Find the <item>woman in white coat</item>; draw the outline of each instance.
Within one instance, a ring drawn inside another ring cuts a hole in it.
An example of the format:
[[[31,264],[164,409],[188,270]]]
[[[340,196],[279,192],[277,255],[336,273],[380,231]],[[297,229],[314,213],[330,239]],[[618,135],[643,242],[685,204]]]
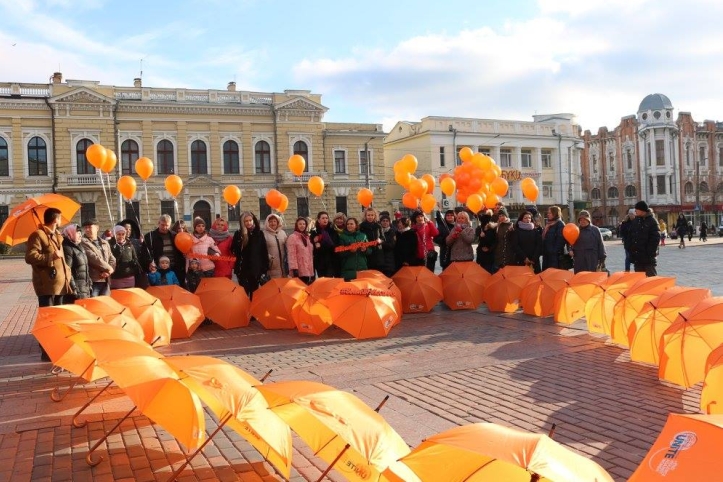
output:
[[[287,235],[282,228],[282,219],[277,215],[272,213],[267,216],[264,225],[263,232],[266,242],[269,259],[269,268],[267,272],[269,278],[280,278],[288,276],[286,257],[286,245]]]

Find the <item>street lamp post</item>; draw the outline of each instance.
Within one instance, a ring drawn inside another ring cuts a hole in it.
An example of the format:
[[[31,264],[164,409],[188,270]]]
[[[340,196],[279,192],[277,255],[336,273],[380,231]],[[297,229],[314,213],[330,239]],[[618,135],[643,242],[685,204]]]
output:
[[[574,204],[572,198],[573,195],[571,167],[572,168],[571,156],[569,153],[568,158],[568,210],[569,222],[575,223]],[[560,189],[561,197],[560,201],[563,205],[563,185],[562,162],[562,149],[561,151],[562,134],[553,129],[552,130],[552,135],[558,138],[558,165],[560,180]]]

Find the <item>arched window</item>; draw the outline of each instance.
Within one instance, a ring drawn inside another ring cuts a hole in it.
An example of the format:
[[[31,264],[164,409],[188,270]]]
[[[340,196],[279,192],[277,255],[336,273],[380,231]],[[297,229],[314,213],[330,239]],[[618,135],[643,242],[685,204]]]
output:
[[[692,195],[694,190],[693,183],[691,182],[686,182],[684,186],[684,194],[687,195]]]
[[[157,154],[156,158],[157,164],[157,171],[159,175],[168,175],[174,173],[174,148],[172,143],[168,140],[161,140],[157,145]]]
[[[615,187],[610,187],[608,190],[608,198],[615,199],[619,197],[619,192],[617,188]]]
[[[701,182],[700,183],[699,188],[701,193],[705,193],[709,192],[709,187],[707,183],[708,182],[703,181]]]
[[[300,155],[304,158],[305,162],[304,172],[309,172],[308,146],[305,142],[301,141],[296,141],[293,147],[293,155]]]
[[[28,176],[48,176],[47,155],[47,149],[45,141],[40,137],[35,137],[31,138],[28,144]]]
[[[255,150],[255,173],[260,174],[266,174],[271,173],[270,150],[269,144],[265,141],[260,141],[256,143]]]
[[[601,198],[601,194],[599,189],[598,188],[594,188],[591,192],[591,198],[594,200],[598,200]]]
[[[77,174],[81,175],[88,174],[95,174],[95,169],[87,160],[85,155],[87,148],[94,144],[90,139],[84,138],[77,142],[76,147],[76,170]]]
[[[191,175],[197,175],[208,174],[207,161],[207,150],[205,142],[197,140],[191,143]]]
[[[224,174],[240,174],[239,151],[239,146],[235,141],[229,140],[224,143],[223,146]]]
[[[632,198],[637,197],[636,188],[634,185],[629,185],[625,187],[625,197],[628,198]]]
[[[139,157],[139,147],[136,141],[132,140],[125,140],[121,145],[121,169],[122,175],[131,175],[135,173],[135,162]]]
[[[9,176],[9,160],[8,145],[6,140],[2,137],[0,137],[0,176]]]

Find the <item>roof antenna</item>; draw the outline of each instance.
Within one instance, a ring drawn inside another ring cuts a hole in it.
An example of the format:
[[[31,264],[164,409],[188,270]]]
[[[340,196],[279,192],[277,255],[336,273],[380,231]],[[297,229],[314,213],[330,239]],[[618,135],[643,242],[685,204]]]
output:
[[[140,74],[139,78],[142,79],[143,72],[142,68],[143,58],[141,58],[140,61]]]

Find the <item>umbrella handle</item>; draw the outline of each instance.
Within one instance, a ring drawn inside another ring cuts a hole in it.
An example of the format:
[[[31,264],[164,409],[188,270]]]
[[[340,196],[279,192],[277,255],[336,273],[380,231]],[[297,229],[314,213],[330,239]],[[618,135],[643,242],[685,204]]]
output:
[[[73,388],[80,382],[81,378],[77,377],[70,385],[65,391],[61,396],[60,394],[59,387],[55,387],[52,391],[50,397],[54,402],[58,402],[64,399]],[[93,360],[86,368],[82,373],[86,373],[92,367],[95,362]]]
[[[390,398],[390,395],[386,395],[385,397],[380,403],[374,411],[377,412],[381,411],[380,410]]]
[[[331,470],[333,467],[350,447],[350,444],[346,444],[344,448],[330,464],[317,480],[316,482],[321,482],[327,475]]]
[[[90,448],[88,453],[85,458],[86,463],[90,466],[93,467],[97,466],[103,459],[103,456],[101,456],[95,461],[92,457],[93,453],[110,435],[113,432],[135,411],[137,407],[135,405],[131,410],[118,421],[99,441],[94,445]]]
[[[196,455],[202,451],[203,449],[212,439],[223,427],[232,417],[232,414],[228,413],[223,419],[219,420],[219,423],[217,427],[210,436],[208,436],[198,449],[196,449],[193,453],[186,457],[186,461],[176,470],[166,482],[172,482],[176,480],[181,474],[186,467]]]
[[[260,380],[262,383],[266,381],[266,380],[270,375],[273,371],[273,369],[270,369]]]
[[[79,422],[78,418],[83,411],[93,402],[106,390],[112,385],[113,381],[112,380],[94,396],[85,403],[73,416],[72,421],[73,426],[77,428],[81,428],[87,424],[87,421]]]

